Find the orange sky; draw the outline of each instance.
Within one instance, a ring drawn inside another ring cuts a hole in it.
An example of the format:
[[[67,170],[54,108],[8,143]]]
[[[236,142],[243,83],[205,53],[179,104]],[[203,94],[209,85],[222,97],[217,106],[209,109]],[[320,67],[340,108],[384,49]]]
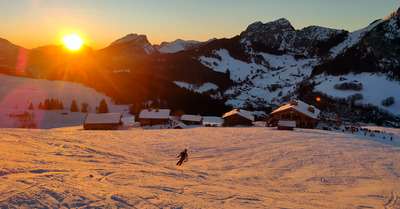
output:
[[[207,0],[198,1],[194,0],[153,0],[149,1],[127,0],[60,0],[56,1],[44,0],[0,0],[0,37],[27,48],[33,48],[50,44],[59,44],[63,35],[70,33],[76,33],[81,35],[89,46],[98,49],[106,47],[113,41],[130,33],[145,34],[152,44],[158,44],[164,41],[172,41],[177,39],[206,41],[211,38],[228,38],[238,35],[250,24],[256,21],[268,22],[284,17],[290,21],[295,28],[299,29],[311,25],[350,30],[351,31],[365,27],[374,20],[385,17],[397,9],[400,5],[398,0],[354,0],[350,1],[340,0],[333,1],[315,0],[254,0],[250,1],[230,0],[221,0],[217,1]]]

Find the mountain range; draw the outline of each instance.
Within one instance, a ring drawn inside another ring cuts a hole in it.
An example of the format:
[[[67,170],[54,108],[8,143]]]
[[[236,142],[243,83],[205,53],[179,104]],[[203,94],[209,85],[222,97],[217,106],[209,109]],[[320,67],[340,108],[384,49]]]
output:
[[[140,106],[144,103],[155,106],[165,106],[186,112],[206,114],[219,114],[230,108],[243,108],[268,111],[295,98],[303,100],[323,110],[326,118],[331,118],[335,115],[352,121],[377,122],[397,121],[396,115],[400,115],[400,95],[397,91],[400,86],[400,14],[399,9],[387,17],[373,22],[365,28],[352,32],[315,26],[310,26],[299,30],[294,28],[288,20],[283,18],[267,23],[255,22],[237,36],[230,38],[214,39],[204,42],[178,40],[153,46],[144,35],[130,34],[113,42],[106,48],[95,50],[86,46],[77,53],[70,53],[61,46],[45,46],[30,50],[15,45],[0,38],[0,72],[7,74],[54,80],[64,80],[80,82],[112,97],[118,103],[128,103]],[[316,102],[315,97],[323,98],[320,102]],[[378,83],[385,86],[374,87]],[[373,91],[380,87],[381,91]]]

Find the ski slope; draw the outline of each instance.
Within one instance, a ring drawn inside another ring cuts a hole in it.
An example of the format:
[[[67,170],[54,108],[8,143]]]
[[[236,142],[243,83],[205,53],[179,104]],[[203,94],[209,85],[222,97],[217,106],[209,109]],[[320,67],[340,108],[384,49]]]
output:
[[[294,131],[280,131],[262,126],[248,127],[199,127],[181,130],[144,130],[138,127],[122,131],[84,131],[81,126],[52,129],[0,129],[0,180],[0,207],[5,208],[182,208],[400,208],[400,149],[399,130],[391,129],[385,130],[395,133],[393,141],[389,140],[389,134],[377,133],[375,137],[365,136],[360,133],[335,132],[316,130],[295,129]],[[189,161],[178,167],[174,164],[178,161],[177,156],[184,148],[188,149]]]

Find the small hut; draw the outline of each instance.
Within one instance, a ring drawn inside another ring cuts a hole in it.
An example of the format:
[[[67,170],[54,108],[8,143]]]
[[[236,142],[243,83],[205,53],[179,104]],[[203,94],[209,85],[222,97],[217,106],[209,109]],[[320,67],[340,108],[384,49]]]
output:
[[[120,125],[122,125],[122,114],[118,113],[108,113],[98,114],[90,113],[86,115],[83,125],[84,130],[117,130]]]
[[[278,121],[295,121],[296,123],[296,127],[303,128],[315,128],[318,123],[318,118],[320,111],[320,110],[299,100],[292,100],[290,103],[280,107],[269,114],[273,117],[273,125],[276,126],[278,125]]]
[[[161,125],[167,125],[169,122],[169,118],[170,110],[168,109],[142,109],[139,115],[140,126],[144,126]]]
[[[278,121],[278,130],[294,130],[292,129],[296,127],[296,122],[294,121],[284,121],[280,120],[282,121]]]
[[[181,116],[180,121],[185,124],[188,125],[202,125],[203,123],[203,117],[198,115],[191,115],[185,114]]]
[[[240,109],[235,109],[231,111],[226,113],[222,116],[223,121],[224,119],[223,125],[226,126],[234,126],[238,125],[247,126],[252,126],[254,121],[254,116],[248,111]]]

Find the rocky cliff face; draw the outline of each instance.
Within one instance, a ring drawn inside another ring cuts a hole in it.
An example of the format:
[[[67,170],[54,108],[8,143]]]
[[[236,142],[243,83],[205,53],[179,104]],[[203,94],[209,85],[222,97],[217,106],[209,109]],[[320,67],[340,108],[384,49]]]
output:
[[[324,55],[331,47],[336,45],[345,39],[348,33],[347,31],[330,29],[316,26],[307,27],[300,30],[295,30],[287,19],[282,18],[278,20],[264,24],[260,22],[252,23],[246,30],[240,34],[241,41],[249,47],[258,52],[264,52],[276,54],[288,54],[299,55],[307,57],[315,57]]]

